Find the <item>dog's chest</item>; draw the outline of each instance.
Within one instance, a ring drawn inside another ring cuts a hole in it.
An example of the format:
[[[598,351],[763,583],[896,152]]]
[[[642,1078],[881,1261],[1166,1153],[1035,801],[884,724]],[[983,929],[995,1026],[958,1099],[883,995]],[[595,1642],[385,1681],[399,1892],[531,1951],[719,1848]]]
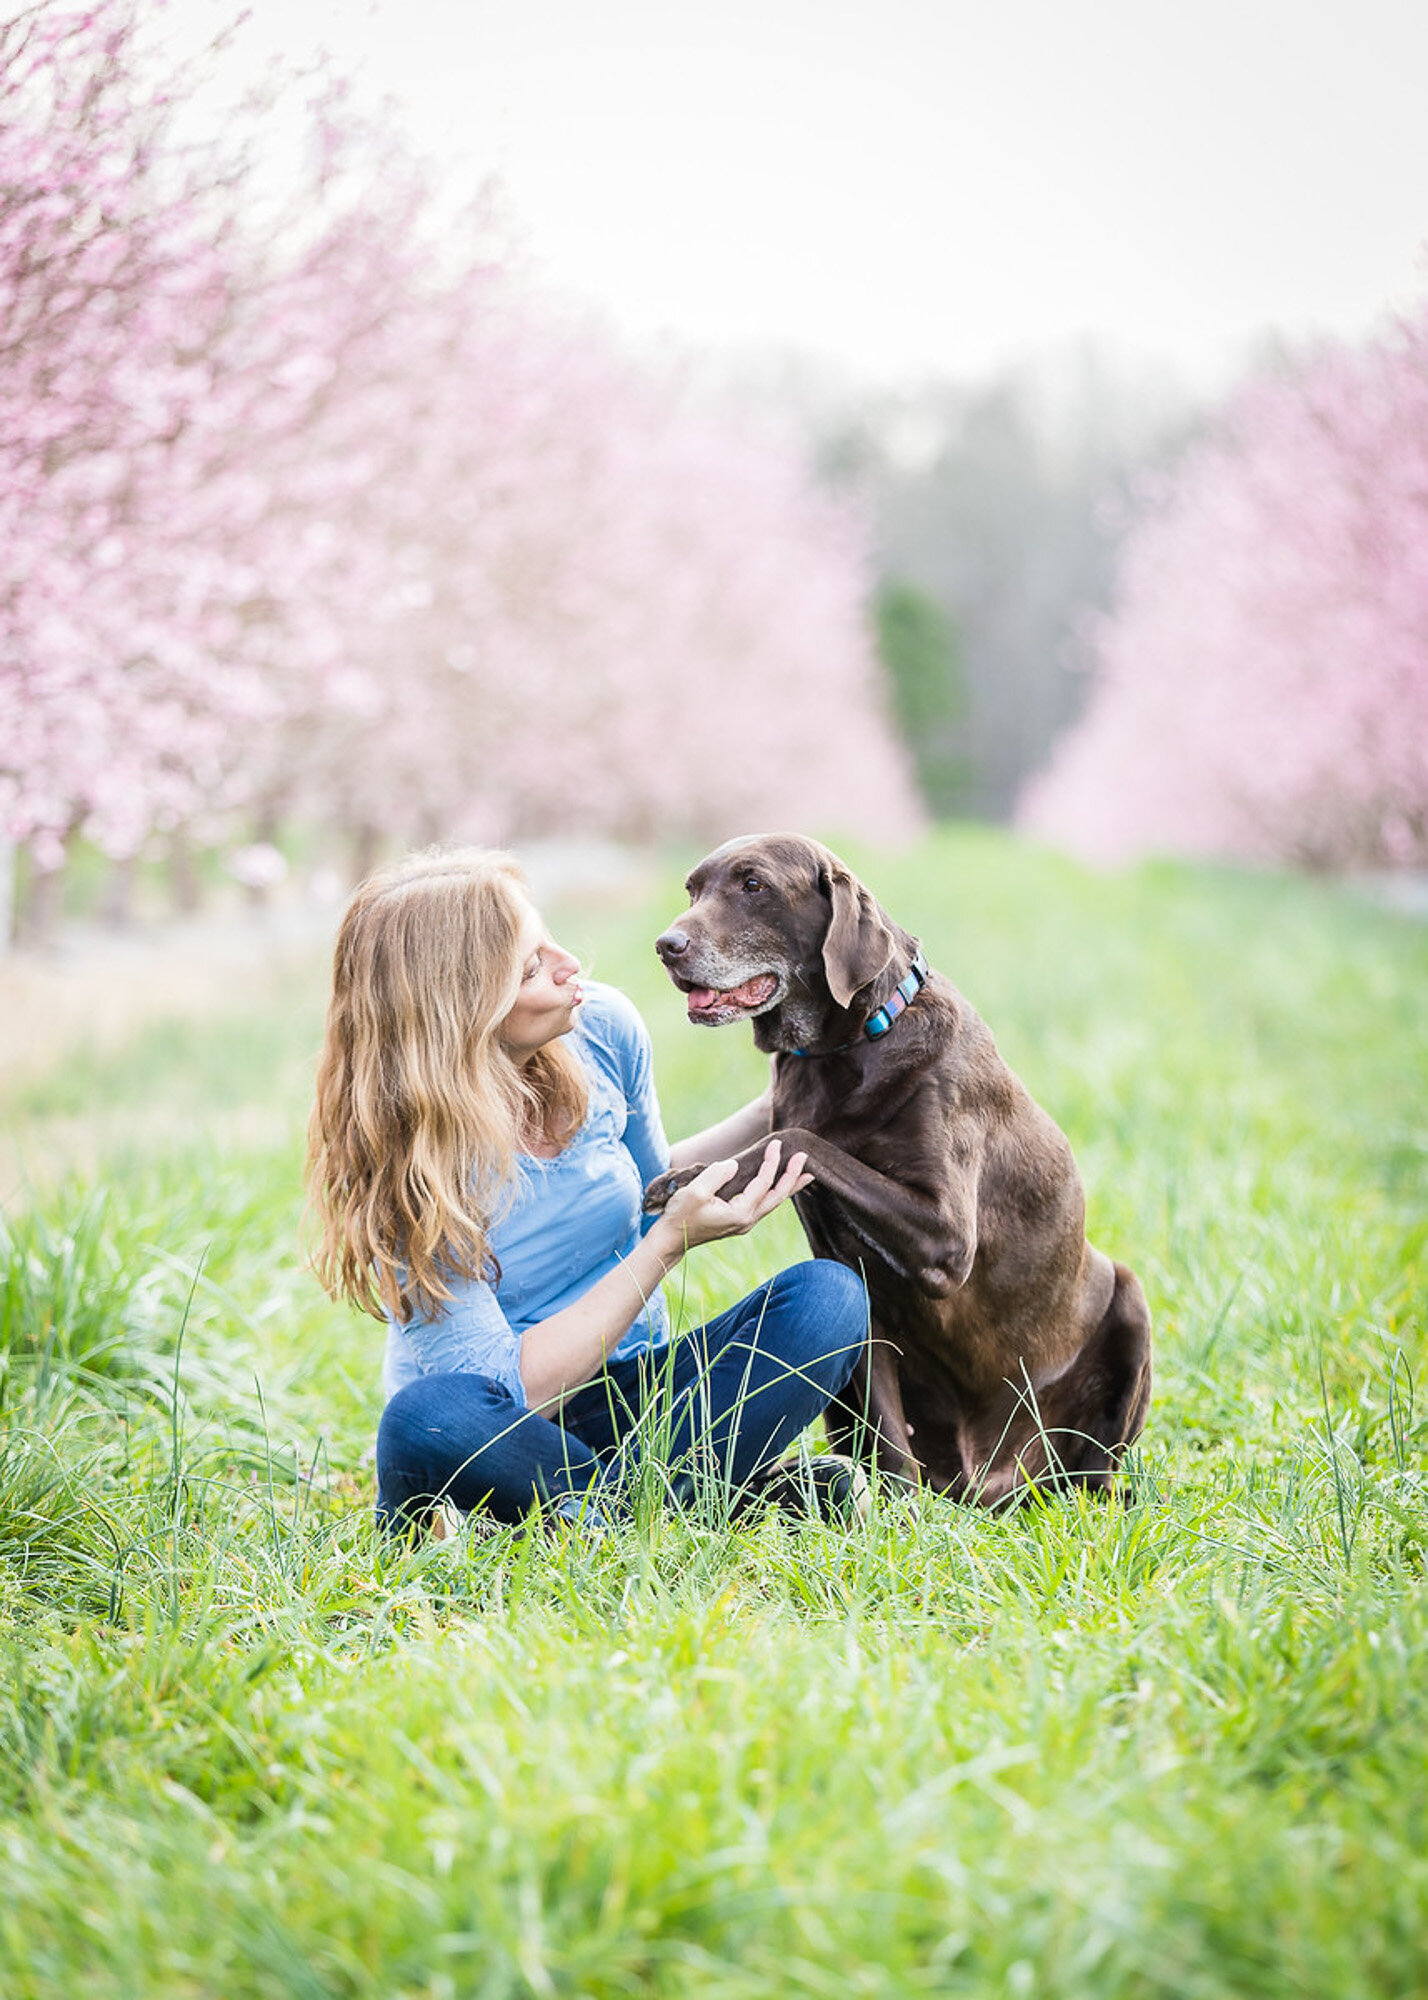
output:
[[[846,1063],[785,1057],[778,1066],[772,1094],[773,1128],[799,1127],[815,1133],[851,1156],[886,1171],[923,1123],[922,1109],[894,1077],[883,1077]]]
[[[867,1093],[856,1076],[847,1075],[847,1065],[824,1063],[818,1058],[785,1057],[779,1062],[771,1096],[774,1127],[801,1126],[839,1144],[856,1122],[856,1111],[865,1104]]]

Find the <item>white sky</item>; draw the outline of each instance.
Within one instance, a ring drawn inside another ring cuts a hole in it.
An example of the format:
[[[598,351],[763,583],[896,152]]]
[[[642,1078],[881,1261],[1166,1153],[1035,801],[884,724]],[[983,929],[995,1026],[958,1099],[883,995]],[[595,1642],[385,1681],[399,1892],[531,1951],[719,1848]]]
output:
[[[872,380],[927,373],[978,374],[1090,334],[1133,356],[1162,358],[1194,380],[1214,379],[1265,334],[1357,333],[1428,288],[1428,0],[252,0],[245,47],[300,58],[325,45],[340,68],[399,99],[418,139],[466,183],[498,171],[537,265],[552,283],[593,303],[625,334],[704,349],[795,348]],[[183,34],[233,18],[235,0],[169,0]]]

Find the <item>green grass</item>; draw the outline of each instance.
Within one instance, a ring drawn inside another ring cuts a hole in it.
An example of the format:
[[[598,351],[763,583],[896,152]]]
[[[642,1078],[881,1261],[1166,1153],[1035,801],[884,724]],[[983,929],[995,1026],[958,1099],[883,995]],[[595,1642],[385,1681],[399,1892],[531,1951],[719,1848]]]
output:
[[[0,1991],[7,1996],[483,1996],[751,1995],[1400,1996],[1428,1989],[1428,1514],[1422,1384],[1428,1228],[1428,931],[1319,883],[1162,867],[1108,880],[985,832],[952,831],[905,857],[850,856],[989,1020],[1007,1057],[1072,1136],[1088,1184],[1092,1235],[1143,1274],[1157,1320],[1157,1393],[1124,1508],[1054,1504],[995,1519],[884,1495],[866,1528],[642,1513],[635,1527],[596,1547],[512,1535],[395,1554],[369,1524],[380,1331],[327,1303],[301,1269],[298,1169],[326,967],[226,1019],[149,1026],[117,1056],[74,1056],[0,1106],[22,1150],[90,1117],[102,1161],[13,1208],[0,1235],[0,1839]],[[647,1012],[671,1130],[692,1129],[759,1085],[747,1035],[690,1032],[648,946],[680,901],[675,864],[609,908],[551,912],[562,934]],[[802,1249],[784,1214],[749,1239],[697,1253],[687,1268],[687,1311],[703,1315]]]

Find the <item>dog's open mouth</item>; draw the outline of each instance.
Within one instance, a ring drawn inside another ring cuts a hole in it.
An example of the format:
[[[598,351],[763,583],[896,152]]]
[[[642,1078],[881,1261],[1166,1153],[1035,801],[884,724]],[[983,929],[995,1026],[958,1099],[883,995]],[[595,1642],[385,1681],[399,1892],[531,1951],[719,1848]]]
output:
[[[774,974],[767,973],[756,976],[733,988],[722,990],[676,977],[676,983],[686,996],[689,1021],[701,1024],[720,1025],[765,1007],[777,990],[778,980]]]

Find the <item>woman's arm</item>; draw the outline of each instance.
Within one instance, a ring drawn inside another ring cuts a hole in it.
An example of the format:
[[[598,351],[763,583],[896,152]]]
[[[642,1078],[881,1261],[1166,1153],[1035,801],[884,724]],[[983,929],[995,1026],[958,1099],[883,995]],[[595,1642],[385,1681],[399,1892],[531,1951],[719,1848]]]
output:
[[[527,1329],[521,1340],[520,1375],[530,1407],[550,1412],[565,1396],[593,1378],[660,1284],[692,1246],[745,1233],[808,1181],[803,1173],[804,1155],[796,1152],[780,1172],[779,1144],[771,1141],[758,1174],[736,1199],[722,1201],[717,1192],[736,1170],[736,1162],[727,1156],[716,1161],[677,1194],[621,1265],[597,1281],[577,1302]]]
[[[770,1086],[761,1096],[713,1127],[670,1145],[670,1170],[679,1171],[704,1161],[721,1159],[742,1151],[770,1133],[772,1119]]]

